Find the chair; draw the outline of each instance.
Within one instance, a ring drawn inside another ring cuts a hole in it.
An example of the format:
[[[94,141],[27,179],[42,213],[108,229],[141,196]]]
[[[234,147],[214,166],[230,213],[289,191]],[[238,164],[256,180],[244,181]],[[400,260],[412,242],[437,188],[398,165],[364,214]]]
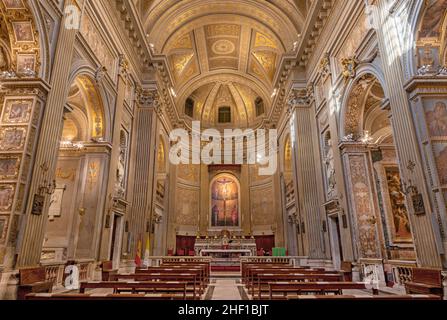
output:
[[[180,256],[185,256],[185,250],[183,249],[177,249],[177,254],[175,255]]]

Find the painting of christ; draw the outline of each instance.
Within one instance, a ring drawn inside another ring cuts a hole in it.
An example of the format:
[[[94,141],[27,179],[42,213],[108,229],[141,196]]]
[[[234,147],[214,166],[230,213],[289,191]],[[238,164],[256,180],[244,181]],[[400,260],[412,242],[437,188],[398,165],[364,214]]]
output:
[[[224,228],[231,227],[239,227],[239,187],[235,178],[229,175],[222,175],[213,181],[211,187],[211,227],[220,227]]]

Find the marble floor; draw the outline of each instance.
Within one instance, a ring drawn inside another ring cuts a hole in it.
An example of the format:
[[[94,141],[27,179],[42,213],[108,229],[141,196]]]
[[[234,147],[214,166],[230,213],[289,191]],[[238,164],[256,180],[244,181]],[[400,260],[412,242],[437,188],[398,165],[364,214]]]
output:
[[[242,300],[242,298],[238,287],[241,286],[236,279],[216,279],[212,285],[214,286],[213,292],[211,296],[211,300]]]

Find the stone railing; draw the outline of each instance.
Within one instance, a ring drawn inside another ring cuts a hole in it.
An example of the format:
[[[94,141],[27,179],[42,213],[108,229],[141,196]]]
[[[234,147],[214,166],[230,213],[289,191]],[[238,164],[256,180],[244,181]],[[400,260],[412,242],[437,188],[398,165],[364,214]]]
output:
[[[62,287],[63,285],[64,274],[65,268],[65,263],[62,263],[58,264],[44,265],[45,268],[46,278],[47,281],[52,281],[53,283],[53,287]]]
[[[360,280],[362,281],[369,280],[367,281],[377,282],[378,285],[383,286],[386,284],[383,262],[383,259],[362,259],[359,261],[360,273]]]
[[[391,267],[391,269],[395,283],[402,286],[407,282],[411,281],[412,279],[412,268],[417,267],[417,266],[416,262],[407,261],[391,260],[386,263]]]
[[[67,262],[62,262],[58,263],[53,263],[49,264],[41,263],[45,267],[46,279],[48,281],[52,281],[54,289],[60,289],[64,287],[65,271],[67,266]],[[86,281],[94,279],[94,273],[97,263],[93,261],[89,260],[87,261],[78,261],[74,264],[78,267],[79,275],[79,281]]]
[[[291,266],[297,267],[300,266],[307,266],[308,264],[308,258],[303,256],[293,256],[277,257],[257,256],[253,256],[251,257],[241,257],[241,263],[251,263],[249,262],[258,263],[285,263]]]

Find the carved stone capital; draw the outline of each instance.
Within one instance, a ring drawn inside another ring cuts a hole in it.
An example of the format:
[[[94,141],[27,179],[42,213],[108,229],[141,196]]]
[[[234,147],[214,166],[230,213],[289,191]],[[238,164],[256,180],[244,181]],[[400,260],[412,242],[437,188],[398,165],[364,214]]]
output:
[[[158,108],[160,105],[160,98],[158,93],[157,90],[143,89],[139,89],[141,90],[137,90],[137,96],[138,102],[141,107],[147,107]]]
[[[293,107],[304,106],[308,106],[312,100],[312,96],[309,94],[309,90],[307,89],[293,89],[290,94],[288,100],[288,105],[293,108]]]
[[[124,77],[126,77],[128,76],[129,68],[129,63],[125,55],[124,54],[120,54],[119,57],[119,74]]]

